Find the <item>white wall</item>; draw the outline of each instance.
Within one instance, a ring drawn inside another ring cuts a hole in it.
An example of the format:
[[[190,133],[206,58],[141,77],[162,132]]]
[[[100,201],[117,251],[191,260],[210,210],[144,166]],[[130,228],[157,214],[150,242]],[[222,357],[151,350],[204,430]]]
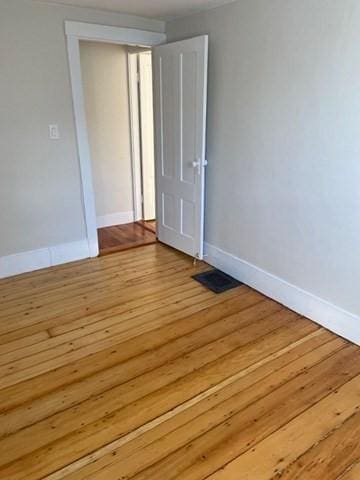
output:
[[[207,12],[167,23],[168,41],[204,34],[210,34],[207,196],[206,218],[206,239],[208,243],[240,259],[341,308],[360,316],[360,242],[360,3],[356,0],[243,0]]]
[[[80,42],[81,64],[91,156],[96,208],[99,226],[121,223],[127,223],[133,221],[133,200],[130,131],[127,50],[125,46],[93,42]]]
[[[27,0],[6,0],[0,2],[0,89],[1,93],[0,112],[0,230],[0,276],[2,269],[1,257],[16,253],[83,240],[86,236],[80,184],[79,165],[76,143],[64,25],[65,19],[158,31],[164,31],[164,23],[156,21],[130,16],[72,7],[52,6]],[[59,123],[61,139],[53,142],[48,139],[48,124]]]

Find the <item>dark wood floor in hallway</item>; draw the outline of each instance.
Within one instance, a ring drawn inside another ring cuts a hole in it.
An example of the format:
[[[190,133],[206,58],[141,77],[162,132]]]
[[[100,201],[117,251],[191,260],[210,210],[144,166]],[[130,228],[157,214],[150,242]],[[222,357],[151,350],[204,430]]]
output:
[[[209,268],[200,262],[195,268],[190,258],[160,244],[148,246],[0,281],[0,478],[6,480],[279,480],[360,480],[360,349],[244,285],[217,296],[190,278],[194,273]]]
[[[156,243],[157,240],[155,222],[150,222],[148,227],[146,222],[143,223],[137,222],[132,223],[102,228],[98,230],[99,245],[100,255],[106,255],[112,253],[126,250]]]

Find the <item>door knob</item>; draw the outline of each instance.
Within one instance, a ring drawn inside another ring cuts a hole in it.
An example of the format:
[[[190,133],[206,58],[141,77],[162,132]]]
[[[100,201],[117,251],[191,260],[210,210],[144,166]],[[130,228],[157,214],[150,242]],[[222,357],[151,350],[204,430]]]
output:
[[[201,163],[199,159],[198,160],[194,160],[192,163],[194,169],[195,167],[197,170],[197,172],[200,176],[201,170]]]
[[[201,166],[206,167],[208,163],[207,160],[204,160],[202,163],[200,159],[198,159],[192,162],[192,166],[195,168],[197,168],[199,176],[201,173]]]

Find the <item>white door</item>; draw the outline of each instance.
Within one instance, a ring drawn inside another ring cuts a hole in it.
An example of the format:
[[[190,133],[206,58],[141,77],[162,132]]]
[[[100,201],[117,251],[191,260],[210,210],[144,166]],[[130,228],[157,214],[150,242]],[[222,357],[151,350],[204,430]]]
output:
[[[203,259],[205,167],[207,75],[208,51],[208,36],[203,36],[160,46],[154,48],[154,89],[156,160],[157,233],[160,241],[199,259]]]
[[[153,124],[154,120],[153,103],[153,89],[152,66],[152,55],[150,51],[139,54],[139,87],[140,95],[141,139],[142,161],[142,181],[143,203],[143,220],[154,220],[156,216],[155,209],[155,170],[154,147],[154,128]]]

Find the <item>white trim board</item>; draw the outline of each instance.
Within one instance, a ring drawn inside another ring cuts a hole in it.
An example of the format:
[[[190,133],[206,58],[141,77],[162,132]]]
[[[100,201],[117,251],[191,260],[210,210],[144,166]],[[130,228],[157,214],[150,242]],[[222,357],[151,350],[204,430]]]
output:
[[[99,253],[96,212],[90,151],[86,117],[80,57],[80,40],[86,40],[119,44],[152,47],[166,42],[166,34],[146,31],[135,29],[69,21],[65,21],[65,32],[67,37],[68,55],[76,130],[82,189],[89,254],[90,257],[96,257]]]
[[[205,246],[206,258],[206,262],[232,276],[240,281],[302,315],[310,319],[337,334],[359,345],[360,345],[360,317],[336,306],[276,276],[269,273],[250,263],[220,249],[206,242]]]
[[[134,211],[131,211],[127,212],[118,212],[97,217],[97,224],[98,228],[102,228],[117,225],[121,225],[134,222]]]
[[[53,266],[84,259],[89,257],[89,246],[87,240],[82,240],[63,244],[15,254],[3,257],[0,257],[0,278],[4,278]]]
[[[65,21],[65,32],[68,37],[72,36],[80,38],[84,40],[89,40],[101,42],[106,42],[124,44],[134,46],[145,46],[145,47],[158,45],[166,42],[166,34],[162,33],[136,29],[87,23],[71,21]]]
[[[140,137],[140,117],[139,102],[138,79],[138,68],[137,64],[138,60],[138,53],[128,53],[128,74],[129,96],[130,129],[131,141],[131,152],[132,174],[133,199],[134,205],[134,217],[135,221],[143,220],[142,191],[141,164]]]

